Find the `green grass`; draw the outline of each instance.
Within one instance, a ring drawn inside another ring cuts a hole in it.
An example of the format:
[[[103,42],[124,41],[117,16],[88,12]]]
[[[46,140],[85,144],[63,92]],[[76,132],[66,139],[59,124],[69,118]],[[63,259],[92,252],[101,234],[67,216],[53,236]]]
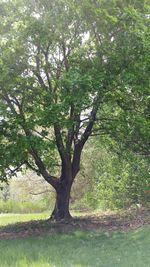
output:
[[[52,234],[30,237],[5,240],[0,240],[0,267],[93,267],[150,267],[149,250],[150,252],[150,226],[144,226],[144,227],[133,231],[133,230],[126,233],[112,232],[88,231],[90,232],[76,231],[66,234]],[[27,221],[27,216],[29,216],[28,219],[35,218],[38,216],[44,216],[46,215],[25,215]],[[22,221],[22,215],[17,215],[16,220]],[[1,215],[0,222],[2,217]]]
[[[44,219],[48,218],[48,214],[44,213],[38,213],[40,214],[36,213],[37,214],[32,213],[34,214],[0,214],[0,226],[4,226],[10,224],[18,222],[25,222],[31,220],[35,220]]]
[[[0,240],[0,266],[3,267],[42,267],[86,267],[90,266],[101,267],[149,267],[150,265],[149,255],[150,243],[150,227],[146,227],[142,229],[126,233],[114,233],[110,235],[108,233],[88,232],[90,233],[77,231],[70,234],[57,234],[39,237],[32,237],[14,240]]]
[[[24,222],[32,220],[35,220],[46,219],[50,217],[50,213],[31,213],[19,214],[13,213],[15,214],[9,213],[4,214],[6,213],[2,214],[0,214],[0,226],[4,226],[9,224],[13,224],[19,222]],[[75,216],[81,216],[81,212],[72,212],[72,215]],[[84,216],[90,213],[82,212],[82,216]],[[93,213],[95,212],[91,213],[91,214],[95,214]]]

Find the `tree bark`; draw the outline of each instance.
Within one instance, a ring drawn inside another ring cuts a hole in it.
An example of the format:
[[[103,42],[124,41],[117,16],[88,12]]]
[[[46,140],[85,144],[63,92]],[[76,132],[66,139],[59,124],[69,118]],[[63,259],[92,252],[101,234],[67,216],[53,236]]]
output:
[[[51,215],[50,219],[59,221],[62,220],[68,220],[72,218],[69,211],[69,203],[70,197],[71,185],[69,184],[61,184],[57,190],[56,191],[56,200],[54,209]]]

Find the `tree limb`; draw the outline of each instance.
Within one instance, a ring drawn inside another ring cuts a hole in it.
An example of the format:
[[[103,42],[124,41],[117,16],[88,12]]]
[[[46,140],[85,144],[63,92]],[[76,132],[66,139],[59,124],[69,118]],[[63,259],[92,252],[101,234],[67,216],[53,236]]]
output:
[[[50,175],[47,171],[44,164],[41,159],[36,150],[32,147],[31,146],[31,150],[30,152],[33,157],[35,161],[35,163],[37,166],[39,170],[39,171],[47,182],[52,185],[56,190],[57,188],[59,183],[59,179],[58,179],[55,177]]]
[[[57,147],[62,161],[66,161],[66,156],[65,149],[62,138],[60,128],[59,126],[55,124],[54,126],[54,130],[56,141]]]
[[[100,101],[100,99],[98,95],[97,97],[95,97],[93,104],[93,108],[91,112],[89,117],[89,121],[87,126],[84,132],[81,137],[81,140],[80,141],[82,146],[84,146],[85,143],[89,137],[92,131],[94,124],[96,120],[96,115],[99,107]]]

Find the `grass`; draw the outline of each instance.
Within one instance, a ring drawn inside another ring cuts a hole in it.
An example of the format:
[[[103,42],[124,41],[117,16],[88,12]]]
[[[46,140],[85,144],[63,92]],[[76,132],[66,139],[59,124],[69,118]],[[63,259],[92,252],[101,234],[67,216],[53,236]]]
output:
[[[19,222],[26,222],[32,220],[39,220],[46,219],[50,217],[50,212],[48,213],[27,213],[23,214],[9,213],[0,214],[0,226],[4,226],[9,224],[13,224]],[[75,216],[80,216],[81,214],[81,212],[72,212],[72,215]],[[84,216],[90,213],[85,212],[82,212],[82,216]],[[94,215],[94,212],[93,213]]]
[[[50,214],[46,213],[35,213],[27,214],[29,213],[23,214],[16,214],[8,213],[6,214],[0,214],[0,227],[3,226],[10,224],[14,224],[20,222],[27,222],[31,220],[41,220],[48,219],[50,216]],[[77,212],[72,214],[74,215],[72,216],[76,215],[74,216],[80,216],[81,213]],[[86,213],[82,213],[82,215],[86,215]]]
[[[150,226],[145,226],[136,230],[131,230],[125,233],[117,232],[107,232],[109,231],[102,232],[94,230],[90,231],[84,231],[78,230],[67,233],[54,233],[38,236],[13,239],[4,239],[0,240],[0,267],[49,267],[123,267],[149,267],[150,265],[149,255],[150,243]],[[40,219],[47,215],[30,215],[28,214],[25,220],[33,218]],[[23,220],[23,215],[16,215],[15,219],[21,221]],[[14,222],[14,216],[8,215],[9,221]],[[4,216],[0,216],[0,221]]]
[[[34,213],[30,214],[0,214],[0,226],[4,226],[9,224],[13,224],[17,222],[26,222],[31,220],[35,220],[44,219],[48,218],[48,214],[44,213]]]
[[[115,233],[111,234],[105,233],[76,231],[69,234],[57,234],[39,237],[31,237],[22,239],[10,240],[1,240],[0,243],[1,258],[0,265],[2,267],[28,267],[26,266],[35,267],[88,267],[92,266],[99,267],[146,267],[150,266],[149,259],[150,227],[144,227],[143,229],[129,232],[127,233]]]

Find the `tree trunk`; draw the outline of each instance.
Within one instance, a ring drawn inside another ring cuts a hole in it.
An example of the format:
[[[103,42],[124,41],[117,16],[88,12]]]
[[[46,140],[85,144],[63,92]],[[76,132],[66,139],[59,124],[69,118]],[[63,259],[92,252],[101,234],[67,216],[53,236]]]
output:
[[[51,218],[53,220],[58,220],[56,221],[63,220],[67,220],[71,219],[71,216],[69,210],[69,203],[70,197],[71,185],[68,185],[64,184],[66,185],[61,185],[57,191],[56,189],[56,200],[54,209],[52,213]]]

